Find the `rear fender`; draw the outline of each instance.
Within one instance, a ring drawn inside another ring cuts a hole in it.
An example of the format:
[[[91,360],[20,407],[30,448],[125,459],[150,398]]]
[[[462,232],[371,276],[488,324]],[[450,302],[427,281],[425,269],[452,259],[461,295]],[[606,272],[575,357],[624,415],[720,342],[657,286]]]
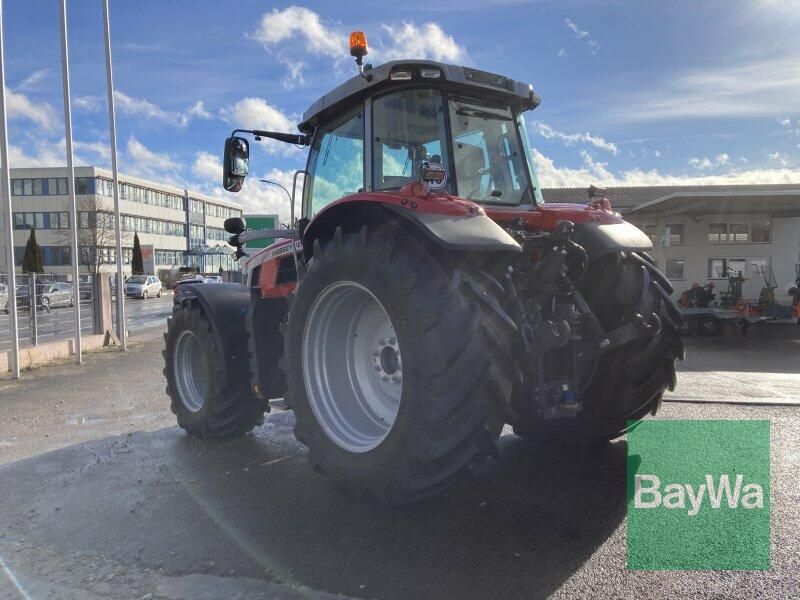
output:
[[[475,205],[475,211],[461,210],[461,205],[455,205],[451,211],[427,210],[424,201],[403,204],[390,201],[394,196],[386,194],[387,202],[378,201],[383,194],[372,194],[376,199],[361,199],[357,196],[349,201],[339,201],[320,211],[304,230],[303,241],[304,254],[307,258],[313,256],[313,244],[315,240],[332,236],[337,227],[356,230],[362,226],[385,221],[389,218],[396,217],[437,244],[450,251],[467,252],[497,252],[515,254],[522,252],[519,244],[504,230]]]
[[[576,223],[572,239],[583,247],[591,259],[597,259],[608,254],[621,251],[628,251],[645,253],[653,249],[651,239],[637,227],[627,222],[613,223],[581,222]]]

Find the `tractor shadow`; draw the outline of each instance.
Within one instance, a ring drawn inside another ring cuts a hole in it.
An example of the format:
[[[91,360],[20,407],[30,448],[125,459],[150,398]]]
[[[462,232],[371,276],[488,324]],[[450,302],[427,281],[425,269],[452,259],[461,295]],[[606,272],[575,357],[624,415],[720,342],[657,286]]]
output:
[[[332,485],[308,466],[304,448],[293,439],[291,412],[269,416],[267,424],[243,439],[213,444],[188,438],[178,428],[99,439],[0,467],[0,532],[64,552],[98,553],[138,569],[159,569],[168,574],[202,573],[259,578],[363,598],[541,598],[558,589],[620,527],[626,512],[626,443],[619,442],[594,450],[573,450],[530,442],[511,435],[502,437],[500,459],[482,468],[475,481],[458,486],[445,496],[407,507],[387,508],[357,503],[333,489]],[[624,537],[616,536],[613,551],[624,565]]]

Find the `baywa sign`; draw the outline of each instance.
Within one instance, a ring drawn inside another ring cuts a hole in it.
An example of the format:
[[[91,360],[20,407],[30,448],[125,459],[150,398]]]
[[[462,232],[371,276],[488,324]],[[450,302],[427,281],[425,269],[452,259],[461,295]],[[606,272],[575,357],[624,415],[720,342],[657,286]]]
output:
[[[770,474],[770,430],[768,421],[697,421],[655,420],[642,423],[628,435],[628,568],[636,569],[768,569],[770,564],[770,525],[769,506]]]
[[[669,509],[687,509],[687,515],[691,517],[698,514],[705,501],[712,510],[724,507],[723,498],[728,508],[759,509],[764,508],[764,487],[757,483],[744,483],[744,476],[740,474],[735,476],[735,483],[731,487],[731,477],[727,474],[721,475],[716,483],[712,474],[706,474],[704,483],[694,486],[690,483],[670,483],[661,488],[661,481],[658,476],[635,474],[634,509],[652,509],[662,506]]]

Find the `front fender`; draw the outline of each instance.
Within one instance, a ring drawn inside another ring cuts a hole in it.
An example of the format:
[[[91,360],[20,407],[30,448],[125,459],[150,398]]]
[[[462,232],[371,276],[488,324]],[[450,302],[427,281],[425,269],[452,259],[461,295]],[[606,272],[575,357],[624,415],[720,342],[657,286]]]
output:
[[[213,334],[225,358],[225,371],[228,377],[241,376],[243,368],[248,369],[248,355],[246,342],[245,317],[250,301],[250,293],[245,285],[233,283],[204,284],[183,284],[191,286],[193,295],[181,302],[198,302],[203,309],[212,326]]]

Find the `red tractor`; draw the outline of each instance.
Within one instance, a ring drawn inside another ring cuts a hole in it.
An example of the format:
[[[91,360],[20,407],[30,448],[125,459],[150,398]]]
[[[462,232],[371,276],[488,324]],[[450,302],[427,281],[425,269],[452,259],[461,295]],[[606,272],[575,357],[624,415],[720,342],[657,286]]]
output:
[[[301,218],[287,230],[248,231],[242,218],[225,222],[234,248],[257,238],[282,238],[247,260],[247,284],[197,285],[170,318],[164,353],[168,395],[180,426],[195,437],[220,438],[242,435],[262,423],[271,399],[283,398],[296,415],[295,436],[307,446],[313,467],[359,497],[401,504],[443,492],[494,454],[505,423],[522,436],[556,438],[571,444],[594,444],[621,436],[638,420],[658,410],[664,390],[676,386],[675,363],[684,353],[676,327],[682,320],[669,283],[648,254],[650,239],[615,213],[601,190],[591,187],[587,205],[543,204],[522,115],[541,101],[529,85],[489,72],[423,60],[397,60],[375,67],[360,64],[367,45],[358,34],[350,42],[360,73],[315,102],[304,115],[299,134],[237,130],[225,143],[223,186],[238,192],[248,171],[249,141],[241,133],[310,147],[303,188]]]

